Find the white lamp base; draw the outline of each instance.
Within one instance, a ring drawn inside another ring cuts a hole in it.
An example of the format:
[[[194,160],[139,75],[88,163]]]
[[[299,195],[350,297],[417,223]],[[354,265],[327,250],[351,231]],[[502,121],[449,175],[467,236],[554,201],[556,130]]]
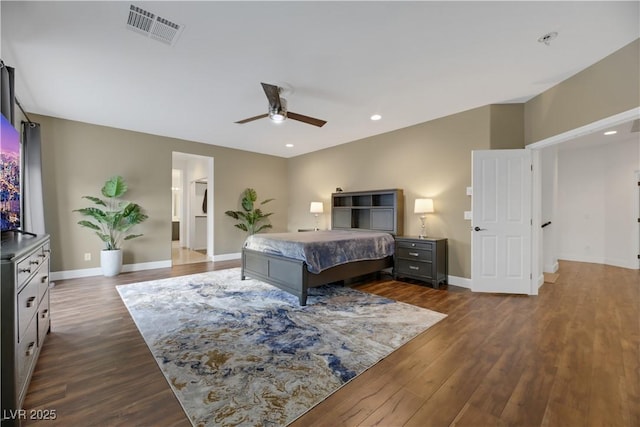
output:
[[[426,216],[424,215],[422,216],[420,216],[421,224],[421,231],[419,236],[417,238],[424,239],[427,237],[426,234],[426,229],[425,224]]]

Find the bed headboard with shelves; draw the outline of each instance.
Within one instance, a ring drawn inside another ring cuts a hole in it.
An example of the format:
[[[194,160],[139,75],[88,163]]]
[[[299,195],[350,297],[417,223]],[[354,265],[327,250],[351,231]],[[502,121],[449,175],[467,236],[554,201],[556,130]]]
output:
[[[333,193],[331,199],[331,209],[332,229],[349,230],[369,230],[387,232],[394,235],[402,235],[404,231],[404,198],[402,189],[392,189],[388,190],[381,190]]]

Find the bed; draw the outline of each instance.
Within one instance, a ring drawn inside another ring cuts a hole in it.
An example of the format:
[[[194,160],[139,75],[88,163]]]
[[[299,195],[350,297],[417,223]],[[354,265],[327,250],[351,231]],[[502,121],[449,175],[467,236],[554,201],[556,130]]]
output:
[[[365,230],[331,230],[293,233],[273,233],[252,235],[246,239],[242,252],[241,280],[249,277],[264,281],[298,297],[300,305],[306,305],[308,289],[326,284],[380,271],[393,265],[394,239],[390,233]]]

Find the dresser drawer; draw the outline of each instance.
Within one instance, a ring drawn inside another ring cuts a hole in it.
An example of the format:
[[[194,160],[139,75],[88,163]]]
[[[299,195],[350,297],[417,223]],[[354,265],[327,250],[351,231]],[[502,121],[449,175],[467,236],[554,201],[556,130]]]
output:
[[[398,248],[423,249],[421,250],[433,250],[434,246],[434,242],[429,242],[411,241],[397,240],[396,243]]]
[[[430,262],[424,262],[401,259],[398,259],[396,263],[397,275],[406,275],[418,277],[425,279],[431,279],[433,276],[433,264]]]
[[[36,280],[32,280],[17,294],[17,308],[16,306],[18,323],[18,342],[22,342],[24,339],[25,332],[37,310],[39,301],[39,284]]]
[[[47,291],[38,308],[37,322],[38,326],[38,346],[41,347],[49,329],[50,322],[49,295],[48,291]]]
[[[48,257],[51,251],[50,248],[50,242],[48,241],[43,244],[41,250],[42,257]]]
[[[47,291],[49,287],[49,275],[50,269],[49,267],[50,259],[47,257],[41,265],[39,269],[36,274],[32,280],[37,281],[39,288],[39,300],[41,300]]]
[[[38,352],[37,333],[38,333],[37,326],[37,322],[34,318],[34,321],[30,323],[23,336],[23,340],[17,345],[17,352],[16,356],[18,368],[18,383],[21,387],[26,388],[26,379],[30,372],[30,370]],[[20,390],[20,394],[24,393],[27,390]]]
[[[29,278],[38,268],[43,259],[39,256],[43,253],[37,252],[32,254],[28,257],[22,260],[16,264],[17,288],[20,289],[26,282]]]
[[[428,261],[432,261],[433,257],[433,252],[430,250],[416,249],[414,248],[398,247],[396,255],[399,258],[407,259],[411,260]]]

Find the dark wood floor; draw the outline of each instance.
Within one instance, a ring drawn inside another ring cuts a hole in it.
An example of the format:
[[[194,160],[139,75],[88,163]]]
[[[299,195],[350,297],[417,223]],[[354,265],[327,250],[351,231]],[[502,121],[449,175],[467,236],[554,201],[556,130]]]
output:
[[[453,286],[440,290],[384,279],[356,286],[363,290],[445,313],[448,317],[343,387],[294,423],[295,427],[315,425],[330,426],[640,426],[640,271],[586,263],[562,262],[556,284],[545,284],[537,297],[476,294]],[[188,421],[115,290],[116,285],[218,269],[238,265],[234,262],[221,264],[207,263],[125,274],[112,278],[99,277],[59,281],[52,290],[52,331],[45,343],[25,401],[25,408],[56,410],[57,420],[29,424],[73,426],[190,426]]]

